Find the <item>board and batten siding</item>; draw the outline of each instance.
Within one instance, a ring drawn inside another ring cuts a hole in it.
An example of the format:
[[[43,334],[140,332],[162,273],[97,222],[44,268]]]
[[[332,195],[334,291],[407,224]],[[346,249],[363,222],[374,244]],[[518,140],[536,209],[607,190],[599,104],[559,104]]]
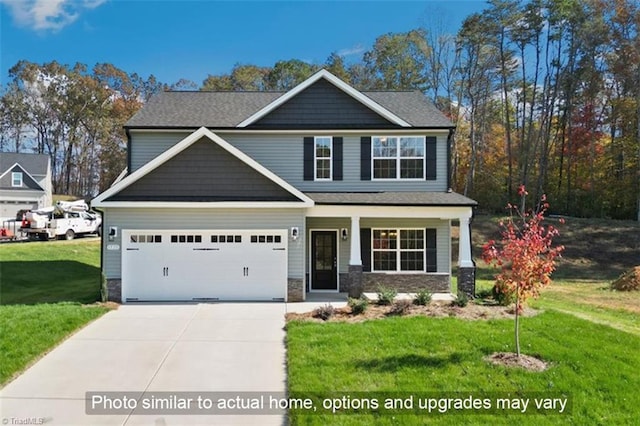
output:
[[[105,208],[103,228],[106,234],[103,240],[103,270],[107,279],[121,279],[121,250],[123,245],[121,239],[123,229],[156,230],[208,230],[219,229],[223,230],[266,229],[286,229],[289,236],[291,227],[299,227],[299,237],[295,242],[289,237],[288,244],[288,278],[303,278],[305,234],[304,209],[208,209],[204,208],[194,209],[182,209],[159,208],[155,209],[135,208]],[[110,226],[118,226],[118,234],[114,241],[109,241],[107,236]],[[116,250],[109,250],[108,245],[120,247]]]
[[[431,219],[375,218],[367,218],[363,217],[360,221],[361,228],[418,228],[423,229],[430,228],[437,229],[436,233],[437,261],[437,273],[451,273],[451,247],[450,220]],[[352,232],[350,229],[350,218],[307,218],[307,238],[309,238],[309,232],[315,230],[339,230],[343,228],[349,229],[349,238],[345,241],[340,238],[340,233],[338,233],[338,264],[340,273],[347,273],[348,269],[350,254],[350,239]],[[309,249],[308,244],[305,248],[305,263],[310,272],[309,255]]]
[[[336,132],[333,136],[343,136],[343,181],[304,181],[304,171],[303,134],[286,134],[280,135],[266,134],[230,133],[218,132],[219,136],[300,190],[318,192],[343,191],[447,191],[447,134],[443,133],[435,134],[423,133],[427,136],[437,136],[436,155],[436,180],[397,180],[389,181],[373,180],[365,181],[361,180],[360,166],[361,162],[361,136],[371,136],[376,134],[375,130],[369,133],[343,135]],[[188,136],[189,132],[148,132],[136,131],[131,133],[131,172],[137,169]]]

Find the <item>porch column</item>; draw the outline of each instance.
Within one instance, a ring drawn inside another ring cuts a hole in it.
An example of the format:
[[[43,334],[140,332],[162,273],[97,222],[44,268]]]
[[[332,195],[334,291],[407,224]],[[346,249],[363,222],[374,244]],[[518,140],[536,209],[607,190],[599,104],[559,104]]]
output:
[[[359,226],[360,217],[356,216],[351,216],[351,227],[350,254],[350,258],[349,265],[362,266],[361,254],[360,233],[360,224]]]
[[[459,217],[460,224],[459,229],[459,244],[458,267],[458,292],[464,292],[468,296],[473,298],[475,295],[475,264],[472,259],[471,250],[470,220],[471,214]]]
[[[362,279],[362,264],[361,253],[360,230],[360,216],[351,216],[350,239],[350,257],[348,271],[348,289],[349,297],[359,298],[362,294],[363,290]]]
[[[463,216],[459,218],[460,225],[459,230],[459,246],[458,267],[474,267],[471,254],[470,222],[470,217],[466,216]]]

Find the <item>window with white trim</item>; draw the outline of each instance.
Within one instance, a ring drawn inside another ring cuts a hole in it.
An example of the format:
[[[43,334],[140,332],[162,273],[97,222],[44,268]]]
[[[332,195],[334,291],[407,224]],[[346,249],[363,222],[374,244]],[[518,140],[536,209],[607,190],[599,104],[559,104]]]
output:
[[[425,179],[425,136],[372,136],[372,179]]]
[[[11,176],[12,180],[12,187],[22,187],[23,183],[23,173],[21,172],[12,172]]]
[[[372,233],[373,272],[392,271],[425,271],[425,229],[374,229]]]
[[[333,138],[329,136],[314,137],[314,144],[315,148],[314,153],[315,180],[332,180],[332,170]]]

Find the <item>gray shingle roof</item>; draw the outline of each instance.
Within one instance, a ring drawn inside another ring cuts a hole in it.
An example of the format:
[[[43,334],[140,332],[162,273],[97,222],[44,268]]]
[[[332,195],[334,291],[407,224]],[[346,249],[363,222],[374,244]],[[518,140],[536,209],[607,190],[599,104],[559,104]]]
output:
[[[412,206],[476,206],[477,202],[460,194],[453,192],[372,192],[362,193],[340,192],[306,192],[305,194],[311,198],[318,204],[366,205],[389,205]]]
[[[287,92],[162,92],[152,97],[145,106],[126,123],[126,127],[188,127],[197,128],[203,126],[213,128],[234,127]],[[362,91],[363,94],[415,127],[453,127],[452,123],[419,91]]]
[[[22,153],[16,153],[0,152],[0,175],[7,171],[12,166],[16,163],[20,164],[30,175],[46,175],[48,168],[49,160],[49,156],[44,154]]]

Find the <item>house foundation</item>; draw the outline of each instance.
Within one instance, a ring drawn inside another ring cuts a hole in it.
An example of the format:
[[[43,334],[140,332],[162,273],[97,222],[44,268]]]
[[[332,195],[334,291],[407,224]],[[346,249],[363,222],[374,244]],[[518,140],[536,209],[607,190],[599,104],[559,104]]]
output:
[[[289,278],[287,288],[287,302],[300,302],[304,301],[304,286],[303,279]]]
[[[460,267],[458,270],[458,292],[462,292],[469,297],[474,298],[475,296],[475,267]]]

